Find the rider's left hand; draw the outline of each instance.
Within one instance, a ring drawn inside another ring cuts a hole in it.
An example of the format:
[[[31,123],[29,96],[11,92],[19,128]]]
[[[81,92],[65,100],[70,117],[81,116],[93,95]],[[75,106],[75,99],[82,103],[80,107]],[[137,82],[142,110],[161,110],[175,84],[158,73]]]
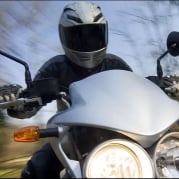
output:
[[[179,100],[179,77],[177,76],[167,76],[169,77],[164,77],[163,79],[163,83],[164,83],[166,87],[165,86],[164,90],[167,94],[168,95],[172,98],[177,99],[175,100]]]

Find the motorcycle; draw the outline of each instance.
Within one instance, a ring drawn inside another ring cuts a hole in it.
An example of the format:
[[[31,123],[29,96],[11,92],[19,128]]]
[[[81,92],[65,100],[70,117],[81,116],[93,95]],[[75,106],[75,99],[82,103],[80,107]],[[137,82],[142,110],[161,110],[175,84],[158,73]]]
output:
[[[132,72],[123,70],[110,70],[95,74],[79,81],[72,83],[69,88],[69,92],[70,98],[69,107],[63,111],[57,113],[49,119],[46,128],[41,129],[37,126],[28,126],[14,132],[14,140],[20,142],[32,142],[40,140],[42,138],[48,137],[51,145],[56,155],[63,165],[65,169],[60,172],[59,177],[64,178],[112,178],[157,178],[179,178],[179,133],[178,129],[179,109],[179,102],[170,98],[161,88],[149,80]],[[23,109],[24,105],[42,105],[42,97],[46,95],[51,95],[53,99],[64,97],[58,90],[56,79],[48,79],[32,81],[28,65],[23,61],[0,50],[0,54],[5,56],[25,66],[25,77],[27,88],[22,99],[20,98],[15,101],[0,103],[0,108],[7,108],[11,106]],[[177,32],[171,32],[168,37],[167,42],[167,46],[168,50],[157,59],[157,76],[161,83],[163,74],[160,62],[165,55],[169,53],[174,56],[179,55],[179,38]],[[45,87],[46,84],[52,88]]]

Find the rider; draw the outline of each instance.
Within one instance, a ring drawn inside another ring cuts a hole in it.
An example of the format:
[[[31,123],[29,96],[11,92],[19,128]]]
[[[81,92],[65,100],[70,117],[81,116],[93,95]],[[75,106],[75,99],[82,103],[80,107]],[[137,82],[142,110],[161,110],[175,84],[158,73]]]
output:
[[[83,2],[78,0],[77,2],[71,3],[65,6],[60,19],[58,27],[59,35],[65,54],[63,55],[58,55],[48,60],[38,71],[34,79],[35,80],[51,77],[57,78],[59,82],[59,87],[63,86],[62,91],[68,94],[68,88],[71,83],[82,79],[93,74],[106,70],[117,69],[132,71],[129,65],[119,57],[115,55],[106,53],[108,42],[108,24],[99,6],[94,3],[87,1]],[[54,153],[49,143],[46,143],[39,151],[35,152],[31,159],[28,162],[22,173],[22,178],[59,178],[59,172],[63,167]],[[9,87],[5,86],[0,89],[0,101],[14,100],[21,88],[20,86],[14,86],[10,85]],[[17,118],[28,118],[34,115],[39,111],[41,107],[31,110],[27,109],[22,111],[13,108],[7,109],[8,115]],[[43,99],[43,105],[53,100],[49,98]],[[65,109],[61,106],[62,102],[58,100],[58,110]],[[169,85],[167,87],[172,84],[169,79]],[[10,89],[8,90],[2,90],[4,89]]]

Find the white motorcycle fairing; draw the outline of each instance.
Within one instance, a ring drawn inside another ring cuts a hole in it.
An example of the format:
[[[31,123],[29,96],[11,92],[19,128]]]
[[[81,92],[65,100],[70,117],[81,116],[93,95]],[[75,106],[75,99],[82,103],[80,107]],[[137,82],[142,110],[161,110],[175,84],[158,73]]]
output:
[[[136,141],[144,147],[149,147],[174,123],[179,119],[179,103],[176,101],[169,98],[159,87],[149,80],[132,72],[121,70],[110,70],[95,74],[80,81],[74,82],[70,85],[70,93],[72,104],[70,108],[53,116],[48,123],[49,126],[53,125],[62,126],[84,126],[101,128],[115,131],[128,136]]]

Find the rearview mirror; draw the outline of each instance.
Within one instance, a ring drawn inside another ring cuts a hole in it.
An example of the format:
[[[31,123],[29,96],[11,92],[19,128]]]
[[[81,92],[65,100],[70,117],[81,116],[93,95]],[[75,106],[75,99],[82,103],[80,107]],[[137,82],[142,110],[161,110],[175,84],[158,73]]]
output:
[[[167,45],[168,51],[172,56],[178,56],[179,54],[179,32],[174,31],[172,32],[168,35],[167,41]]]

